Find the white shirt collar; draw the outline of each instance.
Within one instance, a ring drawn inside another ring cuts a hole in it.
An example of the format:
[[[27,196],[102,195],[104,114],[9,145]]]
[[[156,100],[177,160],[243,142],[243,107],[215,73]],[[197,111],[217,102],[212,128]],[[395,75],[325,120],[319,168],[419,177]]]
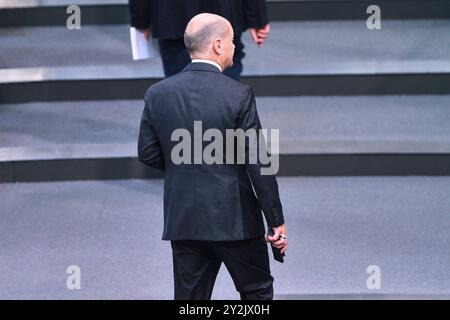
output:
[[[222,69],[219,64],[214,61],[210,60],[202,59],[194,59],[190,62],[193,63],[199,63],[197,62],[203,63],[207,63],[213,65],[219,69],[221,73],[222,71],[223,73]]]

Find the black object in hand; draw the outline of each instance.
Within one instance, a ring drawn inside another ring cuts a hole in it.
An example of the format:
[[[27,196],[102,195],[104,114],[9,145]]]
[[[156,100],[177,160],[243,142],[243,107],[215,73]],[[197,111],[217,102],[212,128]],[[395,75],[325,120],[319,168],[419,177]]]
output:
[[[285,262],[284,261],[284,257],[286,255],[281,253],[281,249],[279,249],[273,246],[271,242],[271,244],[272,252],[275,260],[281,263]],[[274,232],[272,227],[271,229],[270,226],[268,230],[268,235],[272,237],[274,236]],[[277,240],[281,239],[281,237],[278,239]]]

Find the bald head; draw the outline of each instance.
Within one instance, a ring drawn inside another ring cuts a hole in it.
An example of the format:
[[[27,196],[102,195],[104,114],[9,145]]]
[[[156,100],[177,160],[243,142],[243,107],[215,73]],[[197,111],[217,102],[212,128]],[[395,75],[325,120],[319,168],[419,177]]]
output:
[[[218,15],[207,13],[202,13],[193,17],[187,25],[184,36],[184,42],[188,52],[191,56],[197,54],[208,54],[208,52],[212,47],[216,38],[225,38],[230,33],[232,33],[232,27],[228,20]]]

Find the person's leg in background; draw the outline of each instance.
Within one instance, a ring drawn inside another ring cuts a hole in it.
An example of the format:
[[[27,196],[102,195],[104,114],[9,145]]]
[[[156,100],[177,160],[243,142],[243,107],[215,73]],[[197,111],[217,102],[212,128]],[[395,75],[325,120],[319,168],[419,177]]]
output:
[[[173,257],[174,285],[174,296],[175,300],[210,300],[217,275],[222,262],[219,258],[210,251],[206,242],[198,241],[171,241]]]
[[[234,42],[235,46],[235,50],[233,60],[233,66],[229,68],[224,71],[224,74],[240,82],[240,78],[243,70],[243,65],[242,60],[245,56],[244,49],[244,45],[241,40],[241,35],[236,33]]]
[[[180,72],[189,64],[191,60],[189,54],[188,54],[184,44],[184,40],[182,39],[159,39],[159,47],[164,70],[165,78]]]
[[[189,55],[185,47],[183,39],[159,39],[159,45],[161,57],[162,59],[165,77],[168,77],[182,71],[191,60]],[[224,74],[240,82],[240,77],[243,70],[242,60],[245,56],[244,50],[244,45],[241,40],[241,35],[235,35],[235,51],[233,59],[233,66],[225,70]]]
[[[214,246],[214,250],[224,263],[228,270],[232,278],[236,288],[239,293],[242,300],[273,300],[273,283],[274,279],[271,274],[268,251],[268,247],[264,236],[261,237],[239,241],[221,242]]]

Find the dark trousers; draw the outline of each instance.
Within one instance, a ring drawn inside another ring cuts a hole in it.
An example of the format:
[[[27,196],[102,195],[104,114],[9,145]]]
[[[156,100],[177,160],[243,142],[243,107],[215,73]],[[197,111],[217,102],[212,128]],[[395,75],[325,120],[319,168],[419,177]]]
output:
[[[166,77],[176,74],[183,70],[186,65],[190,63],[191,59],[184,45],[184,41],[181,37],[180,39],[159,39],[159,45],[164,71]],[[233,66],[225,70],[224,74],[238,81],[239,81],[243,69],[242,60],[246,54],[243,52],[244,46],[241,40],[241,35],[235,35],[235,51],[233,61]]]
[[[240,241],[212,242],[208,241],[180,240],[171,242],[173,255],[174,286],[175,292],[174,296],[176,300],[210,300],[212,294],[215,281],[220,267],[223,261],[231,276],[237,290],[242,300],[273,300],[273,278],[270,272],[268,249],[264,236]]]

